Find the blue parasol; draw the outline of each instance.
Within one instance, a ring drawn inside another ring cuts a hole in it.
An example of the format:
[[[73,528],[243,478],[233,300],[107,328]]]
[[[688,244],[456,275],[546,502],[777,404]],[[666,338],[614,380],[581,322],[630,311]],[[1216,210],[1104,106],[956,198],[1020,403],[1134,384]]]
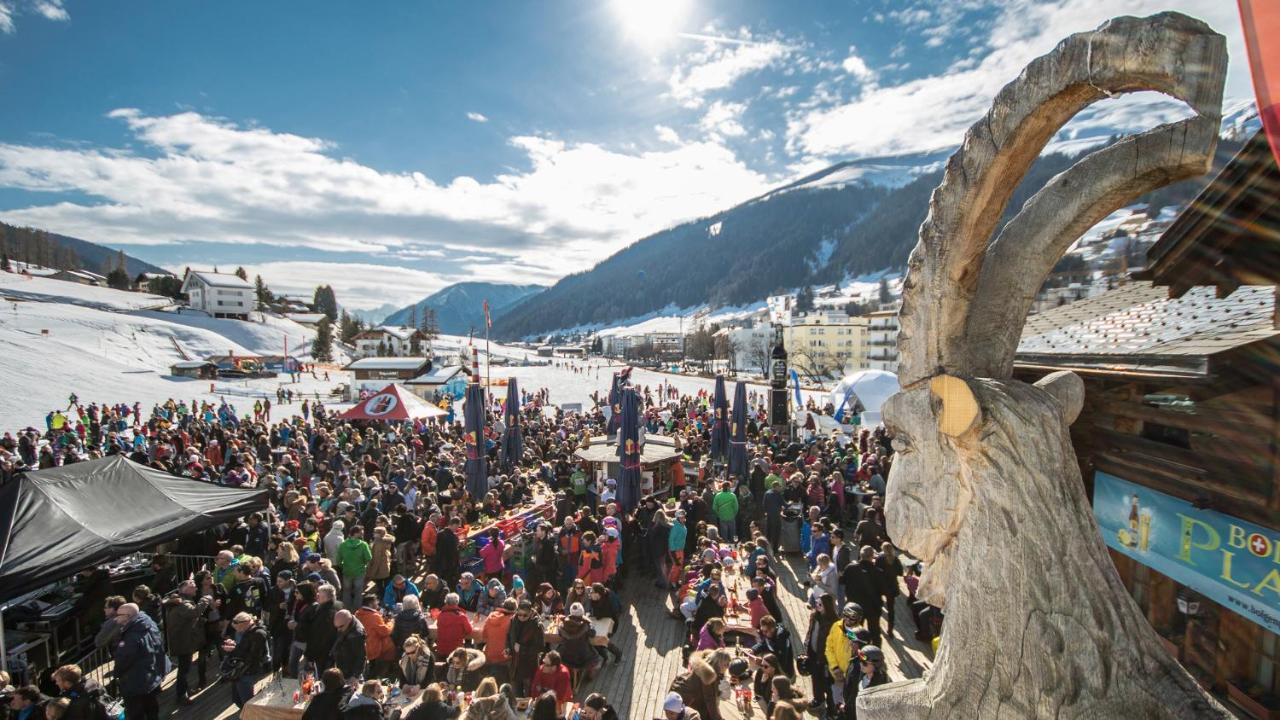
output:
[[[505,435],[503,439],[503,448],[504,460],[506,464],[513,467],[518,464],[522,457],[523,447],[522,432],[520,414],[520,395],[516,378],[510,378],[507,386],[508,392],[506,402],[504,406],[504,423],[506,427]]]
[[[609,392],[608,401],[611,412],[606,428],[606,434],[613,437],[621,423],[621,384],[620,373],[614,373],[612,377],[611,387]]]
[[[618,499],[625,511],[630,512],[638,505],[640,494],[641,466],[641,450],[639,442],[640,423],[639,410],[640,402],[634,389],[627,387],[621,390],[620,436],[617,449],[622,469],[622,476],[619,484]]]
[[[715,385],[712,406],[713,415],[710,440],[710,454],[712,458],[722,462],[728,459],[729,441],[728,405],[724,379],[723,375],[717,375]]]
[[[747,394],[746,385],[742,380],[736,383],[730,431],[729,460],[729,469],[730,475],[736,478],[739,483],[745,481],[747,466],[746,431],[747,417]]]
[[[475,501],[482,499],[488,490],[488,481],[486,447],[486,440],[484,436],[485,418],[485,389],[478,383],[471,383],[466,390],[464,413],[464,440],[466,452],[465,474],[467,491]]]

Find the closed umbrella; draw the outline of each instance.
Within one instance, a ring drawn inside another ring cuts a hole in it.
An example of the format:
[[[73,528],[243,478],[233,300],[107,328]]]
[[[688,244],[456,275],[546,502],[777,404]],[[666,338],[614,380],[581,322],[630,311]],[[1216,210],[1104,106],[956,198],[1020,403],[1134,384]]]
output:
[[[611,412],[606,429],[606,433],[611,436],[615,434],[621,423],[621,392],[622,382],[620,373],[613,373],[611,385],[608,398],[609,405]]]
[[[516,378],[510,378],[508,384],[508,393],[504,409],[504,423],[506,427],[506,432],[503,442],[504,461],[511,466],[517,465],[522,457],[523,447],[520,414],[520,395]]]
[[[746,437],[747,405],[747,392],[745,382],[739,380],[736,384],[730,432],[729,467],[730,474],[740,482],[745,480],[747,464]]]
[[[722,375],[717,375],[715,385],[712,406],[713,420],[711,429],[710,448],[710,453],[713,458],[721,462],[727,461],[729,446],[728,405],[724,379]]]
[[[483,498],[488,489],[487,461],[484,432],[485,422],[485,390],[478,382],[474,382],[466,389],[464,413],[464,439],[466,450],[465,472],[466,476],[466,489],[473,499],[477,500]]]
[[[618,498],[624,510],[629,512],[635,508],[639,501],[641,473],[641,449],[639,439],[640,428],[639,407],[640,403],[635,390],[629,386],[621,390],[620,434],[617,449],[623,474],[619,484]]]

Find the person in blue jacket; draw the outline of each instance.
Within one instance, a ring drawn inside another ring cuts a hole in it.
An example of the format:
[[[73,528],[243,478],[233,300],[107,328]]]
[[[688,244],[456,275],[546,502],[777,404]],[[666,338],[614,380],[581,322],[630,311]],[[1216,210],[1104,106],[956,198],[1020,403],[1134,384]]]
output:
[[[117,610],[115,621],[122,626],[121,635],[113,650],[114,672],[124,703],[126,716],[131,720],[159,720],[158,694],[165,672],[165,652],[160,632],[154,621],[133,603],[126,603]]]
[[[411,581],[406,578],[402,575],[396,575],[387,585],[383,594],[382,601],[383,608],[393,608],[398,604],[403,602],[404,597],[408,595],[417,596],[420,594],[419,588]]]

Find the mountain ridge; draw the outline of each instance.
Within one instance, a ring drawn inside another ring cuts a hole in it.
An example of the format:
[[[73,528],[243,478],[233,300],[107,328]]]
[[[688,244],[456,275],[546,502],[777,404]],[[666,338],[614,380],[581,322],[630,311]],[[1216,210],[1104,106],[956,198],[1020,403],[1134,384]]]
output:
[[[380,324],[387,325],[408,325],[416,308],[419,323],[423,310],[430,306],[435,312],[439,331],[444,334],[463,335],[473,330],[483,331],[485,324],[483,305],[485,301],[489,302],[491,319],[496,323],[501,316],[525,300],[545,290],[545,286],[533,284],[522,285],[473,281],[451,284],[411,305],[405,306],[386,316]]]
[[[588,270],[568,275],[543,292],[521,303],[494,323],[494,336],[503,339],[530,338],[570,327],[603,325],[673,307],[742,305],[806,285],[825,284],[887,268],[903,268],[928,210],[929,198],[944,173],[930,153],[917,158],[935,167],[919,171],[905,184],[890,188],[860,179],[830,183],[832,177],[857,163],[838,163],[710,216],[688,221],[639,239]],[[1040,156],[1014,192],[1004,214],[1002,224],[1055,175],[1073,165],[1084,150],[1069,148]],[[1243,144],[1242,133],[1224,133],[1211,170],[1204,175],[1157,190],[1141,200],[1160,207],[1187,203]],[[1243,111],[1230,122],[1240,128]],[[1114,136],[1097,143],[1104,146],[1119,139]]]

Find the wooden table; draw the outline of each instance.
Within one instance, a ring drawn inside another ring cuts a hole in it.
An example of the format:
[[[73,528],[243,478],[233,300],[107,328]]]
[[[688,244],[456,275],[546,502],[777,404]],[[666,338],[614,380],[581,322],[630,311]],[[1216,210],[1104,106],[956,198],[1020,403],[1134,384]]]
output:
[[[733,633],[739,633],[746,634],[752,637],[758,637],[758,630],[752,627],[746,592],[751,587],[750,583],[738,570],[736,565],[732,570],[727,570],[722,573],[722,580],[727,592],[732,594],[737,606],[736,611],[726,606],[724,620],[726,627],[726,634]]]
[[[307,705],[306,699],[297,703],[293,703],[294,692],[300,691],[300,683],[298,679],[285,678],[279,675],[272,675],[265,680],[266,684],[241,710],[240,719],[245,720],[301,720]],[[401,694],[382,703],[385,710],[406,709],[418,703],[421,695],[411,699]]]
[[[306,706],[305,702],[293,703],[294,691],[300,691],[300,683],[298,679],[283,678],[279,675],[272,675],[265,679],[265,684],[242,709],[240,716],[243,720],[301,720]]]

